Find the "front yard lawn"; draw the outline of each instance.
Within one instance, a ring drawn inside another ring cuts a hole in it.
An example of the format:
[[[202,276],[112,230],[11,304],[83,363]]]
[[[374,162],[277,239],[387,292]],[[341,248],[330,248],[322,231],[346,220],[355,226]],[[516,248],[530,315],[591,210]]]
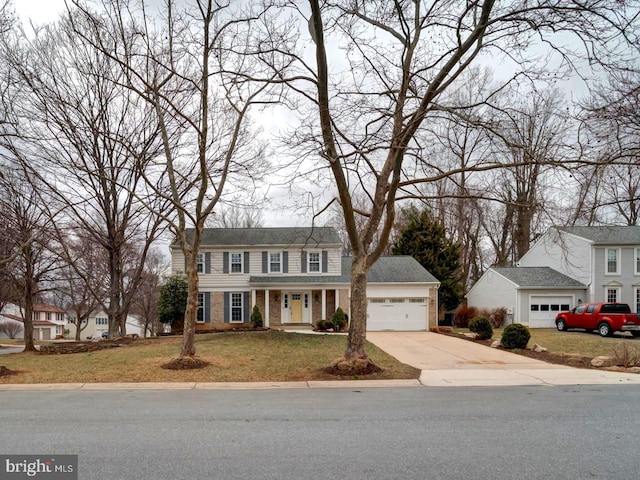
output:
[[[76,383],[99,382],[238,382],[327,380],[340,378],[325,374],[320,370],[343,355],[346,345],[346,337],[341,335],[313,335],[272,331],[259,332],[204,334],[196,336],[197,356],[212,364],[203,369],[175,371],[159,368],[179,354],[182,337],[165,337],[150,339],[139,339],[126,346],[93,352],[61,355],[44,355],[37,353],[24,353],[0,355],[0,364],[13,371],[19,371],[18,375],[0,376],[0,383]],[[373,361],[385,371],[367,376],[366,379],[411,379],[419,377],[419,370],[399,362],[368,342],[367,350]]]

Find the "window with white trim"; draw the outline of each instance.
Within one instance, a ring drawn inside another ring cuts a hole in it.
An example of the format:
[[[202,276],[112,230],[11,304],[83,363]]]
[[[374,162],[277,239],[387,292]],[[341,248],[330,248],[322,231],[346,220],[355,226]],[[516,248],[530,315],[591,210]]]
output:
[[[635,275],[640,275],[640,248],[635,248],[635,263],[634,261],[635,267]]]
[[[615,303],[619,301],[619,288],[613,288],[609,287],[605,289],[605,294],[606,302],[608,302]]]
[[[313,273],[317,273],[321,272],[321,256],[320,252],[308,252],[308,272]]]
[[[639,314],[640,314],[640,288],[635,288],[635,312]]]
[[[62,326],[60,325],[56,325],[56,335],[61,335],[62,333]]]
[[[243,271],[243,254],[241,253],[231,253],[230,258],[231,256],[231,262],[230,269],[231,273],[242,273]]]
[[[51,321],[52,317],[52,313],[51,312],[47,312],[46,315],[46,319],[47,321]]]
[[[606,263],[605,270],[605,274],[610,275],[620,275],[620,249],[616,248],[606,248],[605,251]]]
[[[96,325],[108,325],[108,318],[100,317],[96,317],[95,321]]]
[[[231,293],[231,322],[238,323],[243,322],[243,293]]]
[[[282,257],[281,252],[269,252],[269,273],[282,273]]]
[[[205,305],[204,294],[202,293],[198,293],[198,297],[197,300],[198,304],[196,320],[199,323],[204,323],[205,315]]]
[[[197,271],[198,273],[202,273],[205,271],[204,266],[204,254],[202,253],[198,253],[196,258],[197,266]]]

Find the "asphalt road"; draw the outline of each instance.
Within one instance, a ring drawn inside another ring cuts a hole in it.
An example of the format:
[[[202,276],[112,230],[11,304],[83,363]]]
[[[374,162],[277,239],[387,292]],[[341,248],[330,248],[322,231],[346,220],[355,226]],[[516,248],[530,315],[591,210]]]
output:
[[[636,415],[640,386],[584,386],[576,387],[409,388],[200,391],[0,391],[0,454],[78,454],[80,480],[242,479],[638,479],[640,464],[638,452],[639,422]]]

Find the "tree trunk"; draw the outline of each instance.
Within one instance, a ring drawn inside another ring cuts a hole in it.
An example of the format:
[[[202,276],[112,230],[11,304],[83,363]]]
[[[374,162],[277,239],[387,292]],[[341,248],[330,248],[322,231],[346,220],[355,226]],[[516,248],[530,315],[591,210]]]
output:
[[[357,359],[369,359],[365,349],[366,337],[367,297],[366,293],[367,285],[367,256],[360,256],[353,259],[351,270],[351,314],[348,337],[348,344],[344,355],[346,361],[351,362]]]
[[[187,277],[188,287],[187,304],[185,313],[183,335],[183,340],[182,349],[180,355],[181,358],[187,356],[191,357],[195,356],[196,351],[195,344],[195,327],[198,304],[198,290],[197,255],[197,251],[192,251],[186,252],[187,264]]]

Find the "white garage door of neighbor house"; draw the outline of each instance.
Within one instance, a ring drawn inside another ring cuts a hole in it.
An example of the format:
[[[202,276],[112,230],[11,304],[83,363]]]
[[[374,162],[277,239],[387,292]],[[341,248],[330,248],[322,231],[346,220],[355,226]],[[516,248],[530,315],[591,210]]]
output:
[[[427,330],[428,310],[427,298],[369,298],[367,314],[367,330],[372,331],[394,330],[397,331],[412,331]]]
[[[529,326],[532,328],[555,328],[555,316],[561,311],[569,310],[573,301],[573,296],[530,296],[529,317]]]

